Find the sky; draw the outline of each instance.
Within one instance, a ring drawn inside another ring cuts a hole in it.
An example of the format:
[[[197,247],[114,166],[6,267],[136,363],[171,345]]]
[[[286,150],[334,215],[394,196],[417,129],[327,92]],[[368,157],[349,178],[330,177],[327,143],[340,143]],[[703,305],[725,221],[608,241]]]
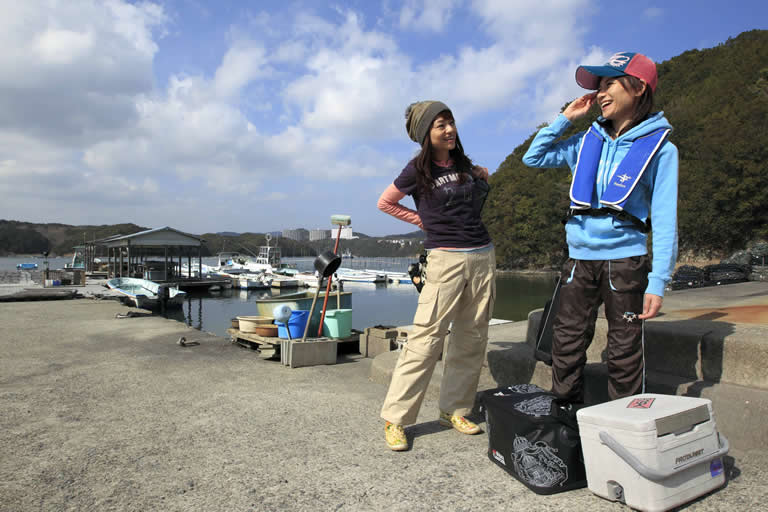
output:
[[[451,106],[466,154],[491,172],[540,125],[553,119],[566,102],[584,93],[573,80],[578,64],[602,64],[616,51],[638,51],[660,63],[688,50],[712,47],[749,29],[768,29],[768,2],[691,0],[636,2],[592,0],[344,0],[340,1],[204,0],[0,0],[0,147],[0,219],[78,225],[133,223],[150,228],[168,226],[194,234],[226,231],[259,233],[294,228],[330,228],[331,214],[351,215],[353,230],[373,236],[411,232],[417,228],[377,211],[376,200],[420,148],[405,133],[404,110],[413,101],[440,100]]]

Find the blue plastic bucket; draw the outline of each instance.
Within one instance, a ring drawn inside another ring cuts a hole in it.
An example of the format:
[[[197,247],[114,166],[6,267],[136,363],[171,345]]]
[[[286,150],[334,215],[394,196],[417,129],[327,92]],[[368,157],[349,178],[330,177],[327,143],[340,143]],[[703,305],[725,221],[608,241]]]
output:
[[[303,335],[305,327],[309,317],[309,310],[293,310],[289,319],[287,329],[284,323],[275,322],[278,327],[278,338],[289,339],[288,333],[290,332],[290,338],[295,339],[300,339]]]

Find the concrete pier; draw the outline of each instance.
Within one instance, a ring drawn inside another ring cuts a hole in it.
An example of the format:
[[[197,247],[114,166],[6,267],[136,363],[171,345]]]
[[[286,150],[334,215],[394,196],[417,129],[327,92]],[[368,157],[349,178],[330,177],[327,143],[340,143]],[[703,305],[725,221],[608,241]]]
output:
[[[595,512],[623,510],[622,506],[600,499],[584,489],[545,497],[532,493],[487,459],[487,436],[466,436],[437,424],[437,402],[427,397],[416,425],[406,428],[412,449],[398,454],[386,449],[379,412],[387,386],[369,379],[377,360],[344,355],[333,365],[292,369],[217,337],[139,310],[127,317],[128,308],[114,301],[83,299],[59,301],[2,303],[0,311],[0,510],[342,510],[590,510]],[[768,504],[766,447],[735,443],[725,463],[729,481],[726,487],[686,507],[689,511],[758,510]],[[493,352],[502,353],[525,345],[527,322],[491,326]],[[722,405],[715,405],[719,424],[726,419]],[[486,371],[483,386],[495,385],[491,371]]]

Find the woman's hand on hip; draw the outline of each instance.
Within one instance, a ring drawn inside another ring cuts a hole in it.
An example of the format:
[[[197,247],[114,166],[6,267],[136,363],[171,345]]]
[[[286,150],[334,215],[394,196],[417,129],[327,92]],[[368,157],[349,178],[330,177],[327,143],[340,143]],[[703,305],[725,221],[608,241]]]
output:
[[[565,109],[562,114],[571,122],[572,122],[586,115],[589,110],[595,102],[597,93],[593,92],[582,96],[572,101]]]
[[[652,318],[656,316],[661,308],[663,300],[663,297],[657,295],[645,293],[644,300],[643,313],[637,317],[642,320],[643,320]]]
[[[483,180],[487,181],[489,176],[489,172],[487,168],[476,165],[473,168],[473,173],[475,177]]]

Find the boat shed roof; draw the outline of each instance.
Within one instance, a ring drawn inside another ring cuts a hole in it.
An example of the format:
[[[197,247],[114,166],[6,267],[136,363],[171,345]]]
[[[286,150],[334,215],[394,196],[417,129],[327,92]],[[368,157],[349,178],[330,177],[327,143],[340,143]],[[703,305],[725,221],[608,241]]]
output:
[[[127,235],[111,237],[102,240],[99,244],[108,247],[121,247],[130,246],[155,247],[178,246],[190,246],[197,247],[201,246],[204,240],[197,236],[179,231],[167,226],[166,227],[156,228]]]

